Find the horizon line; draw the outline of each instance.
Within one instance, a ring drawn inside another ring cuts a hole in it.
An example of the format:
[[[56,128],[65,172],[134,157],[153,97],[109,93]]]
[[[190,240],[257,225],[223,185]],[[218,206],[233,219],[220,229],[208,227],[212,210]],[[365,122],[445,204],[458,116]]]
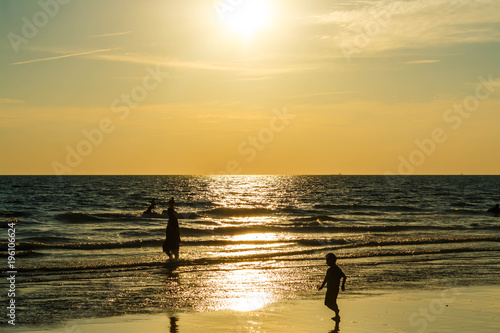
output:
[[[354,174],[334,173],[329,174],[67,174],[63,175],[47,174],[0,174],[0,177],[27,177],[34,176],[32,177],[41,176],[68,177],[75,176],[236,176],[234,177],[243,176],[367,176],[400,177],[425,176],[500,176],[500,174],[466,174],[462,173],[458,174],[455,173],[451,174],[384,174]]]

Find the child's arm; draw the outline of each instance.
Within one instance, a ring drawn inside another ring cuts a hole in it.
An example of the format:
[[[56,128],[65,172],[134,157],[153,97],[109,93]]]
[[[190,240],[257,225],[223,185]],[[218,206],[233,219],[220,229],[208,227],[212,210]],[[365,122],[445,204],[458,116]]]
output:
[[[318,290],[322,290],[325,285],[327,281],[327,276],[325,276],[323,283],[322,282],[321,286],[318,287]]]
[[[342,291],[345,291],[345,283],[347,279],[346,275],[343,273],[343,277],[342,275],[343,280],[341,288]]]

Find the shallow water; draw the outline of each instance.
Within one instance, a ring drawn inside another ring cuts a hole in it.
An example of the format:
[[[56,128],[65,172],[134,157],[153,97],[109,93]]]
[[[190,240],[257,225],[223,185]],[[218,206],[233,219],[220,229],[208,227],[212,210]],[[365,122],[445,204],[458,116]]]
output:
[[[487,213],[487,209],[500,201],[500,176],[413,176],[409,177],[357,176],[102,176],[34,177],[0,177],[0,225],[4,235],[0,242],[4,255],[7,245],[7,222],[16,222],[17,311],[19,324],[40,325],[87,317],[181,310],[211,311],[225,309],[250,310],[293,297],[311,297],[325,273],[324,254],[334,251],[339,258],[339,264],[349,278],[348,284],[353,292],[363,292],[372,289],[417,288],[499,284],[500,218]],[[161,249],[167,218],[160,212],[167,207],[170,196],[175,196],[181,231],[181,260],[177,265],[167,264]],[[159,204],[159,214],[146,216],[141,215],[153,196]],[[5,255],[1,265],[4,271],[7,263]]]

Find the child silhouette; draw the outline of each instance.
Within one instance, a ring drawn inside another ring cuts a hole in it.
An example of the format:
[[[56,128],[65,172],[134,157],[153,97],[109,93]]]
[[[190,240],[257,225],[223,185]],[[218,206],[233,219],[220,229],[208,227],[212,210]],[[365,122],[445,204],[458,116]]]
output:
[[[327,284],[327,291],[325,297],[325,304],[327,307],[335,312],[335,317],[332,317],[333,320],[340,320],[339,309],[337,303],[337,298],[339,291],[340,284],[340,280],[343,278],[342,286],[341,287],[342,291],[345,291],[346,276],[340,268],[336,264],[337,257],[332,253],[328,253],[326,256],[326,262],[330,267],[327,271],[325,278],[322,284],[317,290],[321,290]]]

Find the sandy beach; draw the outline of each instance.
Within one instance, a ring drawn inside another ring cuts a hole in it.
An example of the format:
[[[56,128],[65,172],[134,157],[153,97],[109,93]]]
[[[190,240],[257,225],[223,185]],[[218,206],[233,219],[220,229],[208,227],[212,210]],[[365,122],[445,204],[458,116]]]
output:
[[[136,332],[262,332],[422,332],[452,332],[461,331],[484,332],[498,332],[500,328],[500,286],[488,286],[484,287],[457,287],[427,291],[419,291],[413,290],[364,294],[354,294],[353,290],[340,296],[341,321],[337,323],[330,319],[332,313],[322,303],[322,293],[317,293],[312,300],[288,300],[252,311],[228,311],[194,312],[188,311],[173,313],[168,312],[156,315],[135,315],[105,318],[95,318],[71,321],[56,327],[41,327],[37,328],[21,327],[7,330],[10,332],[45,332],[64,333],[71,332],[86,333],[109,332],[123,333]]]

